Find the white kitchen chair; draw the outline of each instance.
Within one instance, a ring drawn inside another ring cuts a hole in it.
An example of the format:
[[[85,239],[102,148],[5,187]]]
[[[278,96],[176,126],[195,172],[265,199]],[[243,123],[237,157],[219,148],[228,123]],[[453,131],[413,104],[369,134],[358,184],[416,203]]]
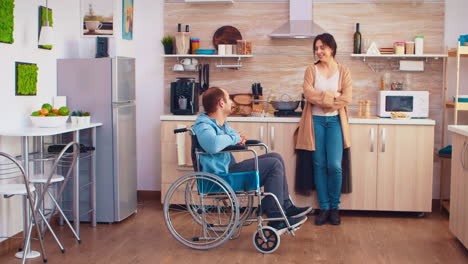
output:
[[[60,216],[68,226],[79,243],[81,243],[80,238],[68,220],[61,207],[58,201],[62,195],[64,188],[69,180],[78,158],[79,152],[79,144],[75,142],[70,142],[62,149],[55,159],[51,168],[47,169],[47,173],[42,172],[42,173],[32,175],[28,180],[37,187],[40,196],[40,201],[44,201],[46,194],[50,199],[52,203],[52,207],[47,209],[43,208],[43,206],[38,206],[38,212],[45,221],[47,226],[63,253],[65,250],[62,244],[49,224],[52,217],[54,215],[58,212]],[[56,196],[53,195],[50,189],[53,185],[58,185],[57,187]],[[44,229],[42,234],[43,236],[48,229]],[[48,160],[45,158],[44,162]]]
[[[30,219],[25,219],[28,224],[27,230],[24,230],[25,234],[22,246],[23,253],[22,256],[22,263],[24,264],[29,254],[24,254],[24,251],[29,251],[31,236],[33,225],[35,225],[39,239],[43,260],[43,262],[47,262],[47,260],[40,229],[37,221],[36,208],[39,202],[36,198],[35,187],[28,183],[28,178],[23,167],[15,158],[8,154],[0,151],[0,194],[7,198],[17,195],[21,195],[27,199],[27,206],[30,208],[24,208],[25,211],[30,209],[31,213]],[[27,216],[28,214],[22,214]]]

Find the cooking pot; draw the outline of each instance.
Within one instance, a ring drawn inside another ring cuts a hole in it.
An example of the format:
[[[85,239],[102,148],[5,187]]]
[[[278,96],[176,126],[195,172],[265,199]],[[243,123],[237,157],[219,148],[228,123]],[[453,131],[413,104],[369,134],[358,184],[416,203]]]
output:
[[[294,102],[288,94],[283,94],[281,97],[281,101],[270,101],[270,103],[273,107],[274,109],[284,111],[292,111],[296,109],[299,105],[300,101],[296,100]],[[286,97],[290,100],[285,100],[284,97]]]

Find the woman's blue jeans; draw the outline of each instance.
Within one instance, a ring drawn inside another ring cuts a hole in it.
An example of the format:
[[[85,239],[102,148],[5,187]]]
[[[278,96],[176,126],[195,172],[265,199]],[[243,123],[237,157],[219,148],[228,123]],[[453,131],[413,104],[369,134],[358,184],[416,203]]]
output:
[[[315,143],[316,150],[312,154],[314,170],[314,177],[319,205],[321,209],[325,210],[330,209],[338,209],[341,195],[342,175],[342,166],[341,166],[343,151],[343,139],[340,119],[338,114],[335,116],[313,116]]]

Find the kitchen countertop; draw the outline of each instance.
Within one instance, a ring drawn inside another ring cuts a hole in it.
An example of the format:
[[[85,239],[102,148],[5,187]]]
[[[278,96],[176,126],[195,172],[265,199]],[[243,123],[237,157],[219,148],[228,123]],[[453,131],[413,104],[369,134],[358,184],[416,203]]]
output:
[[[358,118],[350,118],[349,121],[350,124],[377,124],[400,125],[435,125],[435,120],[429,119],[411,119],[397,120],[389,118],[366,119]],[[228,121],[233,122],[266,122],[289,123],[298,123],[301,119],[298,117],[228,117]],[[160,116],[160,121],[195,121],[197,115],[164,115]],[[468,134],[468,127],[467,129],[467,136]]]
[[[449,131],[465,136],[468,136],[468,125],[449,125],[448,128]]]

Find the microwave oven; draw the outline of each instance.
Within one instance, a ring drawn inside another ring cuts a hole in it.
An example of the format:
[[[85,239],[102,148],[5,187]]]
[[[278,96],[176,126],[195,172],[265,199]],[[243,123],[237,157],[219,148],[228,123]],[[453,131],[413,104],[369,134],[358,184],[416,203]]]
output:
[[[391,117],[391,112],[402,112],[408,115],[413,118],[429,118],[429,91],[379,91],[378,101],[377,106],[377,115],[380,117]]]

